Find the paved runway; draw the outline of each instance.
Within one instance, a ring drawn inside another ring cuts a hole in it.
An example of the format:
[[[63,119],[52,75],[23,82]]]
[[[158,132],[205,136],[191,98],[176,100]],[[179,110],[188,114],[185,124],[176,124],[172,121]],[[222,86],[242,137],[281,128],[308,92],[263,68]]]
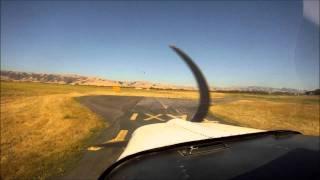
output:
[[[155,123],[162,123],[174,118],[179,118],[189,120],[194,113],[197,107],[197,101],[193,100],[161,98],[145,97],[122,96],[87,96],[77,99],[82,103],[105,120],[109,127],[104,130],[91,147],[89,147],[84,155],[75,168],[64,177],[61,179],[95,179],[109,166],[118,158],[125,148],[125,144],[105,145],[106,142],[115,141],[122,141],[129,140],[133,131],[137,128],[144,125]],[[205,120],[214,121],[217,123],[222,123],[221,121],[210,115]]]

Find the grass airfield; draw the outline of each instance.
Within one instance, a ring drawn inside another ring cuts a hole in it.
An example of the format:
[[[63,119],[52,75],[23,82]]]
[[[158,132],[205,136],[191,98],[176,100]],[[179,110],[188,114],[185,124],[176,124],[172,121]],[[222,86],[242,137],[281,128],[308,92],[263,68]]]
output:
[[[193,99],[198,98],[197,92],[187,91],[148,90],[141,90],[130,88],[123,88],[118,92],[108,87],[80,86],[22,82],[1,82],[1,179],[40,179],[44,179],[62,174],[74,165],[91,141],[108,125],[98,116],[75,100],[75,97],[91,95],[145,96],[155,97],[178,98]],[[211,93],[213,104],[209,111],[219,118],[242,126],[269,130],[278,129],[288,129],[298,131],[308,135],[319,135],[320,96],[295,96],[273,95],[258,95],[239,93]]]
[[[237,124],[241,126],[262,129],[271,130],[284,129],[297,131],[307,135],[319,136],[320,104],[320,96],[305,96],[271,95],[234,94],[226,94],[225,98],[229,98],[233,100],[227,103],[213,104],[210,109],[210,113],[212,113],[217,117],[229,122]]]

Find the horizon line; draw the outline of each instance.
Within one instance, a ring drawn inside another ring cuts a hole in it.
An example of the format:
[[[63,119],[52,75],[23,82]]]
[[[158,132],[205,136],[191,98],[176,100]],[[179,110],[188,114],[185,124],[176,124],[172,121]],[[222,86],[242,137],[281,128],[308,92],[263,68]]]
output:
[[[166,82],[153,81],[145,80],[125,80],[111,79],[97,75],[91,75],[78,73],[60,72],[62,73],[54,72],[32,71],[19,70],[15,70],[6,68],[5,69],[1,68],[0,71],[8,71],[24,73],[44,74],[61,75],[73,75],[85,77],[98,78],[105,80],[116,81],[136,82],[143,82],[156,83],[166,85],[183,86],[191,88],[197,88],[197,85],[184,85]],[[302,91],[310,91],[314,90],[319,89],[319,87],[312,89],[306,88],[302,88],[282,87],[267,86],[259,85],[241,85],[219,86],[212,86],[209,82],[209,87],[212,88],[241,88],[256,87],[265,88],[284,89],[292,89]]]

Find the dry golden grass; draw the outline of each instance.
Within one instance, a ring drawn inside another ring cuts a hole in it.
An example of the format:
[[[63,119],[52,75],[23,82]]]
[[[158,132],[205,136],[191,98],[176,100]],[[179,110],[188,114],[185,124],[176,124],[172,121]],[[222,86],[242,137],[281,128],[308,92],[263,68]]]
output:
[[[6,91],[7,96],[1,95],[1,179],[44,179],[53,175],[57,175],[65,170],[72,161],[80,152],[86,146],[86,142],[96,131],[104,126],[103,121],[98,117],[73,99],[78,94],[74,93],[62,94],[51,94],[47,91],[44,95],[29,93],[27,88],[25,90],[10,92],[13,88],[7,87],[8,84],[1,84],[1,91]],[[13,96],[19,92],[24,95]],[[34,91],[38,92],[42,90],[33,89]],[[40,88],[34,83],[35,88]]]
[[[43,179],[63,173],[75,160],[87,145],[88,139],[92,138],[97,131],[105,126],[99,117],[78,103],[74,98],[86,95],[108,95],[131,96],[146,96],[159,97],[182,98],[198,98],[197,92],[183,91],[178,91],[140,90],[127,88],[123,88],[119,91],[113,91],[110,87],[77,86],[39,83],[15,82],[1,82],[1,179]]]
[[[94,137],[97,131],[105,126],[99,117],[78,103],[74,98],[80,96],[91,95],[147,96],[154,97],[181,98],[193,99],[198,98],[198,93],[194,91],[142,90],[123,88],[118,92],[106,87],[59,85],[53,84],[33,83],[1,82],[1,179],[8,179],[44,179],[48,177],[62,173],[72,164],[87,145],[90,138]],[[319,97],[301,96],[282,96],[239,94],[211,93],[211,97],[215,100],[221,100],[210,109],[216,116],[228,121],[244,126],[263,129],[288,129],[300,131],[306,134],[319,135]]]
[[[319,97],[315,96],[283,96],[261,95],[241,95],[232,95],[235,101],[228,103],[223,103],[215,105],[210,108],[211,112],[216,116],[227,121],[248,127],[271,130],[282,129],[295,130],[307,135],[314,135],[319,136],[319,116],[320,110],[319,101]]]

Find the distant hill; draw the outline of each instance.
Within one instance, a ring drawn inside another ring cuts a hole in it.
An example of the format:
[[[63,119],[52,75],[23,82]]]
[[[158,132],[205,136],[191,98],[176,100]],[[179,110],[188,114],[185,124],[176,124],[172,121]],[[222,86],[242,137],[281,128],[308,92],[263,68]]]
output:
[[[240,92],[249,93],[268,94],[297,94],[295,95],[301,94],[305,94],[306,90],[301,90],[290,88],[274,88],[270,87],[254,86],[248,86],[244,87],[230,87],[224,88],[218,87],[212,88],[213,91],[224,92]]]
[[[6,71],[2,70],[1,73],[1,80],[12,81],[32,82],[53,83],[59,84],[82,85],[105,86],[113,86],[128,87],[142,89],[162,89],[185,90],[196,90],[196,88],[188,86],[179,86],[168,84],[159,83],[155,83],[147,81],[122,81],[110,80],[102,78],[96,77],[90,77],[72,74],[58,74],[36,73],[24,72],[10,71]],[[246,87],[229,87],[225,88],[217,87],[211,88],[212,91],[225,92],[246,92],[251,93],[274,94],[303,94],[308,91],[288,88],[278,88],[255,86],[248,86]]]
[[[316,89],[312,91],[307,91],[306,94],[309,95],[320,95],[320,89]]]
[[[158,83],[154,83],[146,81],[122,81],[110,80],[102,78],[96,77],[90,77],[78,75],[70,74],[53,74],[25,72],[9,71],[1,71],[1,80],[12,81],[31,82],[54,83],[59,84],[82,85],[105,86],[111,86],[130,87],[135,88],[152,89],[173,89],[190,90],[194,90],[194,87],[182,86],[178,86],[167,84]]]

